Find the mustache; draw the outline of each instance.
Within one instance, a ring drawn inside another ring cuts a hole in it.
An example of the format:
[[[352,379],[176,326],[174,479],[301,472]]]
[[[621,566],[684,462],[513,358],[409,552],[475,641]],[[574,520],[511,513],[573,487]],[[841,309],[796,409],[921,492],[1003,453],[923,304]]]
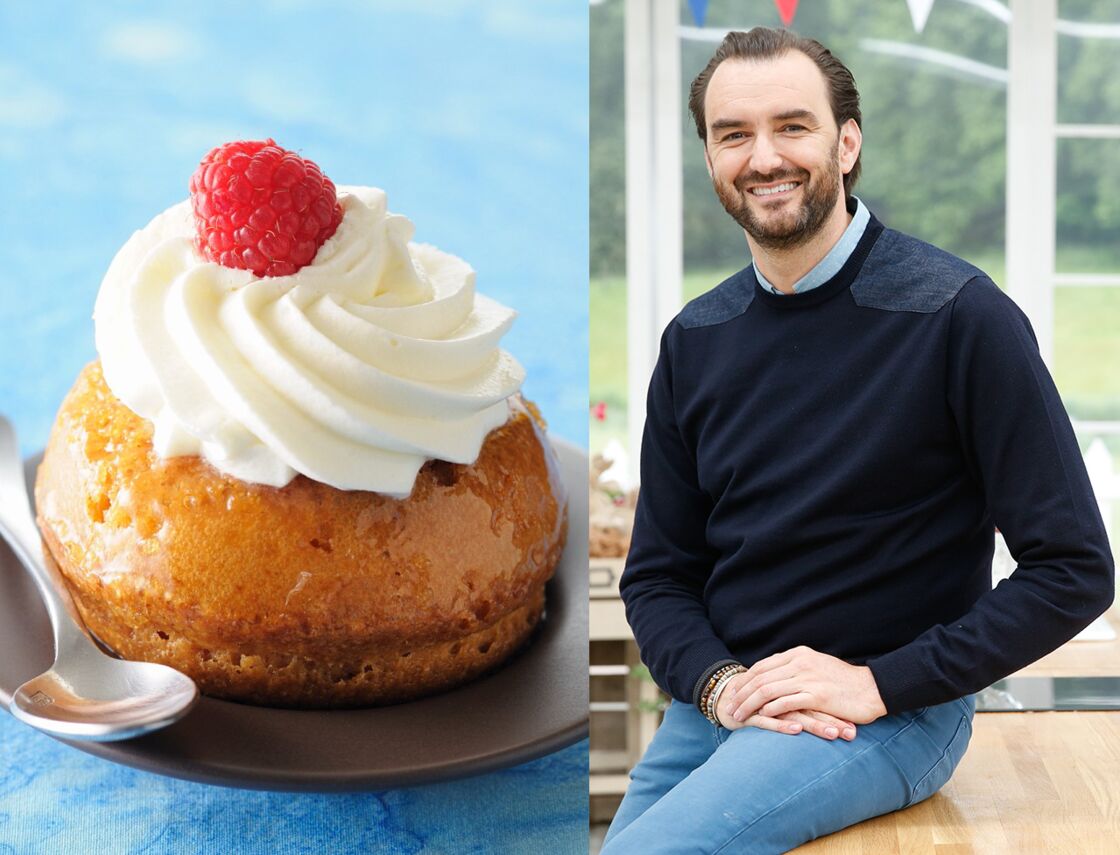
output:
[[[767,175],[753,173],[736,178],[733,183],[736,189],[742,192],[747,192],[748,187],[759,184],[768,184],[792,180],[807,184],[809,176],[803,172],[786,172],[782,173],[774,173]]]

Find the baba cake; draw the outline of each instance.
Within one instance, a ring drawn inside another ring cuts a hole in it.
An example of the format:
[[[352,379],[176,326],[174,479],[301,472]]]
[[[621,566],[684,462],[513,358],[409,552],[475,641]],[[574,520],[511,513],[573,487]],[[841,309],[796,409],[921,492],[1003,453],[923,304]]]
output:
[[[567,529],[566,496],[540,413],[519,394],[525,371],[498,343],[515,313],[474,291],[474,273],[464,261],[412,240],[411,222],[388,211],[385,193],[372,187],[335,187],[312,163],[267,141],[219,146],[204,159],[191,182],[191,198],[156,217],[121,248],[103,280],[94,311],[98,360],[84,368],[60,409],[37,476],[36,501],[46,557],[57,565],[87,626],[100,641],[125,658],[165,663],[193,677],[204,694],[270,706],[335,707],[393,703],[451,688],[498,666],[526,642],[543,615],[546,583],[558,565]]]

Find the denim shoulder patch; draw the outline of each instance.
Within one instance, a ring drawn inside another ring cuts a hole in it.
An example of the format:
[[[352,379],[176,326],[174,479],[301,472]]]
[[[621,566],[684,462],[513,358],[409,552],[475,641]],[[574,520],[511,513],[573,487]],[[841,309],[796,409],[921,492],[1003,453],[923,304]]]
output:
[[[936,312],[949,302],[970,279],[986,275],[973,265],[917,238],[886,228],[871,250],[851,290],[855,303],[861,307],[924,313]]]
[[[685,328],[692,328],[716,325],[732,319],[744,313],[754,298],[754,279],[749,266],[725,280],[714,288],[687,303],[677,317],[678,323]]]

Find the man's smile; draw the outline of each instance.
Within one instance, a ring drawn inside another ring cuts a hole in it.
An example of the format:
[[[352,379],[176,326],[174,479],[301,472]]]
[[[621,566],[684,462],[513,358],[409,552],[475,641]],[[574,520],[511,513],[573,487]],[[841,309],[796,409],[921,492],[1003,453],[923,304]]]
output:
[[[773,197],[786,196],[798,187],[801,182],[795,181],[789,181],[770,185],[760,185],[749,188],[749,193],[757,197],[771,198]]]

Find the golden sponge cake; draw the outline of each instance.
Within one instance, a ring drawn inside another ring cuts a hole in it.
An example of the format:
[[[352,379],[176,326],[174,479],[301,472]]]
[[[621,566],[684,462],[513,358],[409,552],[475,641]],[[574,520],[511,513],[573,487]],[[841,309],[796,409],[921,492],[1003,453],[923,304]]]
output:
[[[497,666],[525,642],[542,616],[545,584],[558,564],[567,526],[564,490],[538,414],[531,404],[516,408],[509,421],[489,434],[474,464],[428,461],[406,500],[371,492],[339,490],[299,475],[283,488],[250,484],[223,474],[199,457],[158,458],[151,445],[152,426],[112,396],[95,361],[83,370],[58,414],[36,482],[38,518],[49,558],[57,564],[89,629],[124,658],[161,662],[192,676],[206,694],[252,703],[299,707],[340,707],[397,702],[452,687]]]

